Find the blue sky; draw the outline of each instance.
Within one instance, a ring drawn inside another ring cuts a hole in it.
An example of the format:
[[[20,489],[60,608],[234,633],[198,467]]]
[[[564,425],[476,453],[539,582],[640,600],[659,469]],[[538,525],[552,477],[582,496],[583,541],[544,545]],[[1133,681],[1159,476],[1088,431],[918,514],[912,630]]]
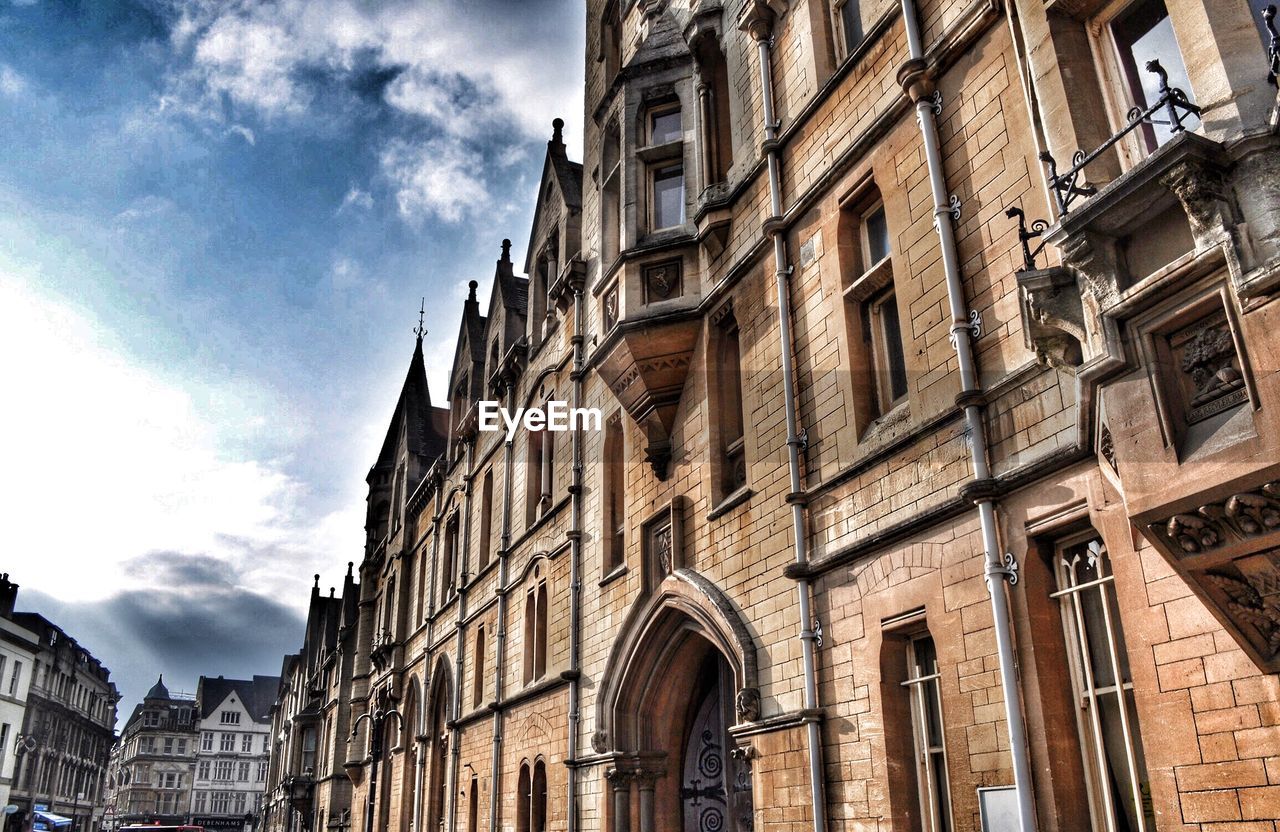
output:
[[[196,674],[276,672],[280,653],[296,647],[295,620],[316,571],[327,589],[361,553],[364,475],[375,454],[411,352],[420,297],[427,296],[428,358],[433,393],[441,399],[467,280],[488,284],[503,236],[524,244],[551,119],[564,117],[572,156],[581,157],[583,4],[569,0],[385,0],[84,0],[0,0],[0,384],[8,405],[0,409],[0,545],[7,570],[22,587],[19,607],[49,613],[112,666],[129,702],[161,671],[178,686],[192,685]]]

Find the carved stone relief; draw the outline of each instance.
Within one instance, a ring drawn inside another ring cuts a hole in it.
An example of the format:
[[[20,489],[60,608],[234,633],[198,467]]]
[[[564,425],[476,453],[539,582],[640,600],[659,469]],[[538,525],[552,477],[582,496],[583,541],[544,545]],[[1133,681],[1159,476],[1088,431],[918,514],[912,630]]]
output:
[[[1209,318],[1203,319],[1168,336],[1169,349],[1175,365],[1181,372],[1177,383],[1181,390],[1187,423],[1192,424],[1211,417],[1227,409],[1245,403],[1247,396],[1238,354],[1224,314],[1220,311]]]
[[[682,282],[681,263],[678,259],[659,264],[646,266],[643,271],[643,291],[646,304],[682,296]]]
[[[1280,672],[1280,479],[1203,506],[1192,512],[1184,512],[1148,526],[1149,537],[1171,556],[1172,564],[1198,588],[1227,628],[1260,668],[1267,672]]]

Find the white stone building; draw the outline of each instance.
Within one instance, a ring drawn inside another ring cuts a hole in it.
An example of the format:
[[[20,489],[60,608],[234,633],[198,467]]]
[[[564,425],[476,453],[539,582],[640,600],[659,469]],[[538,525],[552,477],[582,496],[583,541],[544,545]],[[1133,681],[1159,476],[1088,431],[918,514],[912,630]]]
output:
[[[192,822],[209,830],[241,830],[254,825],[261,809],[270,753],[270,711],[279,687],[279,677],[255,675],[252,680],[201,677],[197,690],[198,734],[195,771],[189,807]]]
[[[0,808],[9,805],[11,785],[17,770],[16,739],[22,728],[35,653],[39,648],[39,636],[11,621],[17,586],[10,584],[7,573],[0,576]]]

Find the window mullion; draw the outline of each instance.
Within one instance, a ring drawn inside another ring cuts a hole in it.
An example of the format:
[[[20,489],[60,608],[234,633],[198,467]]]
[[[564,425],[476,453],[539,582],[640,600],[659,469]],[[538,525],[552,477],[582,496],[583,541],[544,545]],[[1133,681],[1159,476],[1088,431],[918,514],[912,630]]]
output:
[[[1139,832],[1146,832],[1146,823],[1140,789],[1140,780],[1138,773],[1126,698],[1119,666],[1118,650],[1112,626],[1109,600],[1106,595],[1106,585],[1099,585],[1098,590],[1102,608],[1113,680],[1117,689],[1115,693],[1119,710],[1124,740],[1126,758],[1134,801],[1134,813],[1137,819]]]
[[[1085,697],[1089,703],[1089,718],[1093,736],[1094,778],[1095,786],[1099,792],[1098,797],[1103,807],[1108,832],[1116,832],[1115,811],[1106,782],[1107,765],[1101,727],[1101,717],[1094,682],[1086,626],[1079,593],[1072,593],[1070,597],[1075,624],[1075,638],[1080,655],[1081,673],[1083,680]],[[1074,580],[1074,570],[1068,565],[1068,580]]]

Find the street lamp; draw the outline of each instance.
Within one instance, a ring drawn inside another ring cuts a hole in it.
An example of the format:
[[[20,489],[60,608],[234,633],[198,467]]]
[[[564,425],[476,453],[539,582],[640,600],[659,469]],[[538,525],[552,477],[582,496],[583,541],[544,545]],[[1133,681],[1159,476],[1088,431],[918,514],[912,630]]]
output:
[[[379,760],[381,756],[386,720],[394,716],[399,726],[403,726],[403,716],[392,706],[388,706],[386,694],[384,690],[378,696],[373,709],[359,716],[353,724],[351,738],[356,738],[361,721],[369,720],[369,748],[371,764],[365,822],[365,832],[372,832],[376,793]]]

